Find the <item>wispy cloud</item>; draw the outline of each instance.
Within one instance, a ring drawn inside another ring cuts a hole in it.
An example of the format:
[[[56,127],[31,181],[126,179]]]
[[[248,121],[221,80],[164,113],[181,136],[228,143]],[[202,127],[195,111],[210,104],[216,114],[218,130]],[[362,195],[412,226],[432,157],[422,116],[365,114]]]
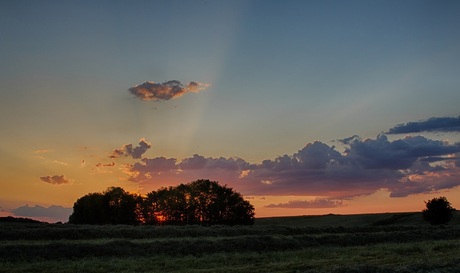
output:
[[[56,160],[53,160],[52,163],[53,163],[65,166],[69,166],[69,164],[65,162]]]
[[[210,85],[205,83],[201,83],[196,81],[192,81],[184,85],[180,81],[172,80],[161,83],[157,83],[150,81],[145,82],[141,84],[134,86],[128,89],[131,93],[140,99],[146,101],[150,101],[171,100],[169,99],[180,97],[186,93],[191,92],[197,93],[208,88]]]
[[[415,122],[410,122],[403,124],[399,124],[389,130],[386,134],[402,134],[407,133],[430,132],[460,132],[460,116],[456,117],[433,117],[427,120]]]
[[[51,176],[44,176],[39,178],[44,182],[55,185],[59,185],[66,184],[70,183],[70,180],[63,175],[55,175]]]
[[[33,153],[36,154],[43,154],[51,152],[51,150],[45,149],[41,149],[37,150],[34,150]]]
[[[286,203],[270,204],[264,207],[271,208],[300,208],[304,209],[321,208],[332,208],[344,206],[343,200],[318,199],[314,199],[316,200],[309,200],[311,201],[303,200],[291,200]]]
[[[115,149],[109,157],[111,158],[126,157],[131,157],[135,159],[137,159],[141,158],[144,153],[149,149],[151,148],[151,144],[148,142],[143,138],[141,138],[138,146],[133,148],[133,144],[127,144],[123,145],[120,149]]]

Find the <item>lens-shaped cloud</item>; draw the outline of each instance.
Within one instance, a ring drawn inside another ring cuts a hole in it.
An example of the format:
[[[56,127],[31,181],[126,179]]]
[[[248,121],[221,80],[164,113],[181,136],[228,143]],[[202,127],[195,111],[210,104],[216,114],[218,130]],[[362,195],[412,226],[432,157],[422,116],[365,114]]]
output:
[[[407,133],[430,132],[460,132],[460,116],[456,117],[433,117],[427,120],[415,122],[410,122],[403,124],[399,124],[389,130],[386,134],[403,134]]]
[[[70,183],[70,180],[63,175],[55,175],[51,176],[44,176],[39,178],[44,182],[55,185],[59,185],[66,184]]]
[[[180,81],[172,80],[161,83],[156,83],[151,81],[147,81],[141,84],[132,87],[127,90],[140,99],[144,101],[155,101],[168,100],[180,97],[186,93],[191,92],[197,93],[208,88],[211,85],[195,81],[192,81],[184,85]]]

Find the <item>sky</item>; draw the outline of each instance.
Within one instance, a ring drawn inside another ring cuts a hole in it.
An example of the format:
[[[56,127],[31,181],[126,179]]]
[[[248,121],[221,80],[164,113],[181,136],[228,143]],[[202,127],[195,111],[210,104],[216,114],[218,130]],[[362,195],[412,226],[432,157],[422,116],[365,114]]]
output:
[[[460,206],[460,1],[255,1],[45,1],[0,1],[0,215],[33,218],[51,222],[68,220],[74,202],[85,194],[103,191],[111,186],[119,186],[130,192],[142,194],[164,187],[205,179],[227,184],[255,206],[256,217],[327,214],[342,214],[421,211],[426,200],[445,195],[455,209]]]

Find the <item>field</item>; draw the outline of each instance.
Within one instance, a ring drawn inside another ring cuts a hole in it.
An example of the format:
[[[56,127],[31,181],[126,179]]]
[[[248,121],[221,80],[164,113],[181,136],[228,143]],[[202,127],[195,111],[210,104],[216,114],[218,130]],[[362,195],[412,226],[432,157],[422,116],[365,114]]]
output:
[[[423,222],[419,213],[306,216],[256,219],[255,226],[215,226],[211,227],[191,226],[82,226],[63,224],[23,223],[0,223],[0,272],[224,272],[428,272],[460,272],[460,218],[457,213],[450,225],[434,227]]]

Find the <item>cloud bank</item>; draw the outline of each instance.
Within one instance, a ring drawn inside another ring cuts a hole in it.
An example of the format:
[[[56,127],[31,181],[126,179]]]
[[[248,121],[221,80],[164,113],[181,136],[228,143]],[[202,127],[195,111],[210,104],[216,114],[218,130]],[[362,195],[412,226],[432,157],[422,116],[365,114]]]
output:
[[[55,185],[59,185],[66,184],[70,183],[70,180],[63,175],[55,175],[51,176],[44,176],[39,178],[44,182]]]
[[[386,134],[402,134],[407,133],[430,132],[460,132],[460,116],[456,117],[433,117],[427,120],[423,121],[414,122],[410,122],[403,124],[399,124],[389,130]]]
[[[182,159],[159,157],[141,157],[142,153],[132,156],[134,148],[122,148],[120,154],[125,156],[129,155],[137,160],[131,164],[125,165],[124,170],[130,181],[141,184],[144,189],[156,189],[162,186],[174,185],[204,178],[215,180],[228,185],[249,196],[262,196],[266,195],[281,196],[316,196],[320,199],[312,201],[294,200],[283,204],[270,204],[271,208],[280,207],[291,208],[335,207],[344,205],[340,201],[360,196],[370,195],[380,190],[388,191],[391,197],[404,197],[415,194],[432,193],[460,186],[460,143],[450,143],[446,141],[434,140],[421,136],[408,136],[391,141],[384,133],[374,138],[362,139],[356,135],[339,141],[345,146],[344,152],[339,152],[336,148],[319,141],[307,144],[295,153],[264,160],[258,164],[250,163],[241,158],[207,157],[198,154]]]
[[[13,216],[18,216],[36,219],[37,220],[49,222],[56,222],[60,221],[63,222],[67,222],[70,214],[73,212],[73,208],[66,208],[61,206],[57,206],[53,205],[49,207],[45,207],[37,205],[32,207],[27,205],[25,205],[12,210],[10,211],[15,215]]]
[[[382,189],[389,191],[392,197],[401,197],[421,193],[429,193],[460,186],[460,171],[457,156],[460,152],[460,143],[450,144],[446,142],[428,139],[421,136],[410,136],[390,142],[385,135],[380,135],[373,139],[362,140],[358,138],[351,139],[344,153],[340,153],[334,147],[318,141],[308,144],[296,153],[265,160],[258,164],[251,164],[240,158],[214,158],[197,155],[181,160],[163,157],[143,158],[138,162],[127,166],[125,171],[129,176],[129,180],[146,185],[160,185],[169,180],[172,184],[195,180],[199,178],[210,178],[237,188],[245,195],[314,195],[336,200],[371,194]]]
[[[210,85],[205,83],[201,83],[196,81],[192,81],[184,85],[180,81],[173,80],[160,83],[156,83],[151,81],[147,81],[141,84],[132,87],[127,90],[138,98],[144,101],[153,101],[168,100],[180,97],[186,93],[192,92],[197,93],[209,87]]]

